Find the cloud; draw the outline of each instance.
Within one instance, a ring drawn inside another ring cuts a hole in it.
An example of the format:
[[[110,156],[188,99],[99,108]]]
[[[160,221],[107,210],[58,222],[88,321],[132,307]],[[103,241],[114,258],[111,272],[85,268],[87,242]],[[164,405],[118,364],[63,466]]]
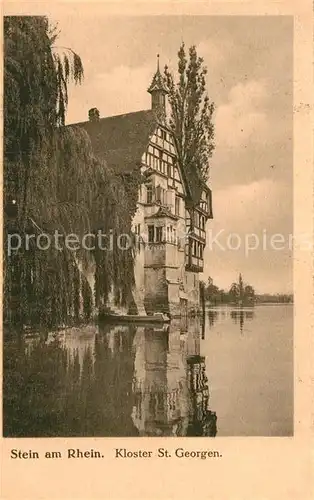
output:
[[[233,279],[236,279],[238,273],[242,272],[245,278],[255,286],[257,290],[275,292],[279,290],[290,291],[292,287],[291,251],[289,249],[289,235],[292,231],[292,225],[293,211],[288,199],[292,200],[291,186],[284,183],[278,183],[271,179],[263,179],[249,184],[233,185],[217,191],[213,193],[214,219],[207,224],[208,238],[207,245],[205,249],[205,260],[204,279],[211,275],[220,287],[228,287]],[[277,234],[282,234],[284,239],[284,245],[278,251],[270,246],[271,238]],[[246,237],[251,245],[258,241],[257,248],[247,254],[245,252],[245,245]],[[231,247],[236,247],[237,241],[241,242],[239,249],[231,249],[227,246],[231,241]]]
[[[226,39],[222,40],[218,39],[208,39],[200,42],[196,45],[197,54],[204,59],[205,66],[207,66],[211,73],[214,67],[216,71],[219,65],[220,66],[225,63],[229,53],[228,50],[229,46]]]
[[[217,110],[215,118],[216,130],[216,143],[221,147],[236,148],[250,144],[265,142],[268,132],[268,122],[265,110],[267,99],[267,90],[264,82],[251,80],[245,83],[239,83],[230,89],[228,96],[228,102],[219,106]]]
[[[283,182],[280,183],[272,179],[266,178],[259,181],[255,181],[248,184],[233,185],[214,192],[214,212],[215,218],[221,227],[227,227],[240,232],[255,231],[265,228],[269,230],[292,230],[288,226],[292,219],[292,207],[290,201],[292,201],[292,192],[291,185]]]

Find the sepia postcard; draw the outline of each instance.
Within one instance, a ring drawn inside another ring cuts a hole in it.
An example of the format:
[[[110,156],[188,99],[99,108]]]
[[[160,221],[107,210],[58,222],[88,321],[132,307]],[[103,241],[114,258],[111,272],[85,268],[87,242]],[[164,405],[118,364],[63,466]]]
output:
[[[311,2],[169,2],[160,0],[155,2],[3,2],[3,87],[2,376],[1,499],[129,499],[306,500],[314,497],[312,364],[311,360],[313,317],[313,22]]]

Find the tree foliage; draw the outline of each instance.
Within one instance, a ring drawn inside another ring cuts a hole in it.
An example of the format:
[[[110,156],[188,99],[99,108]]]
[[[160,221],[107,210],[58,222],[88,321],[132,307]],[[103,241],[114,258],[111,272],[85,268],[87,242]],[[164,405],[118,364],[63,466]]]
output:
[[[213,120],[214,105],[210,100],[206,88],[206,81],[207,69],[204,65],[203,58],[199,57],[195,46],[191,46],[187,55],[184,43],[181,44],[178,54],[178,81],[166,66],[165,70],[165,77],[169,92],[168,99],[170,106],[169,126],[173,130],[177,146],[179,161],[189,178],[197,185],[200,181],[207,181],[209,174],[209,162],[214,149],[214,131]]]
[[[46,233],[50,236],[55,230],[64,235],[74,233],[78,236],[99,230],[130,233],[132,217],[136,209],[136,201],[140,176],[136,173],[127,179],[111,171],[104,162],[94,156],[88,134],[77,127],[64,127],[68,98],[68,83],[79,84],[83,77],[83,67],[79,56],[71,50],[57,47],[57,29],[51,29],[47,17],[5,17],[4,30],[5,56],[4,61],[4,160],[5,208],[11,207],[13,201],[18,210],[13,222],[7,208],[5,222],[5,241],[10,232],[19,232],[23,242],[27,233]],[[114,290],[117,303],[128,303],[134,281],[132,251],[98,252],[88,252],[50,249],[43,252],[32,243],[29,250],[22,248],[9,259],[5,254],[5,313],[11,310],[13,301],[18,304],[19,318],[22,322],[66,322],[71,317],[77,317],[80,309],[80,296],[82,296],[86,315],[90,313],[92,299],[91,294],[96,294],[97,304],[106,302],[110,291]],[[97,290],[91,290],[78,265],[78,261],[86,264],[93,261],[96,275]]]
[[[32,189],[31,175],[40,174],[42,155],[53,148],[54,132],[56,126],[64,125],[66,109],[68,102],[67,84],[72,80],[76,83],[80,82],[83,76],[83,69],[81,61],[78,55],[71,51],[67,50],[60,54],[54,46],[57,35],[55,29],[50,29],[48,18],[41,16],[9,16],[4,19],[4,139],[4,153],[6,161],[6,166],[4,180],[8,195],[14,193],[18,201],[20,222],[25,222],[29,194]]]
[[[223,289],[219,289],[214,283],[211,277],[208,278],[207,287],[205,284],[205,299],[209,301],[214,304],[225,303],[230,303],[246,305],[251,305],[255,303],[255,293],[254,288],[250,285],[244,283],[241,273],[237,282],[232,283],[228,291],[224,291]]]

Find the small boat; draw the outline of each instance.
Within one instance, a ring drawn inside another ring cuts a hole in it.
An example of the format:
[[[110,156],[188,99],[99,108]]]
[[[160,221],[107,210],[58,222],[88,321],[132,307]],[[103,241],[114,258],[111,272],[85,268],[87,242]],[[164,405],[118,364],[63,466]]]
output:
[[[123,315],[113,314],[99,313],[99,321],[104,321],[110,323],[130,323],[137,324],[139,323],[144,324],[169,323],[170,319],[168,316],[161,313],[156,313],[153,315],[144,316],[134,315]]]

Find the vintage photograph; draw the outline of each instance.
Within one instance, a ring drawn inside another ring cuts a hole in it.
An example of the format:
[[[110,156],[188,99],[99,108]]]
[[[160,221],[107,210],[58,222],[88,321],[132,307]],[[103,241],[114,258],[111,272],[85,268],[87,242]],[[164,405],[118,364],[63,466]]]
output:
[[[3,437],[137,437],[294,436],[293,301],[293,17],[285,16],[109,15],[104,7],[102,14],[39,16],[5,16],[3,22],[4,45],[3,338]],[[308,233],[298,245],[306,245],[313,237]]]

